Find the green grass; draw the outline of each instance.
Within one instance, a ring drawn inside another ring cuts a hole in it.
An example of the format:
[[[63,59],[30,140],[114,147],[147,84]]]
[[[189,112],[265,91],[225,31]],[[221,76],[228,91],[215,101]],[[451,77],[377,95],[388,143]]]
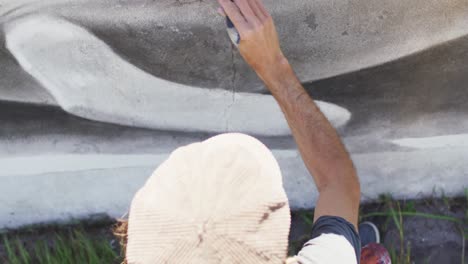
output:
[[[71,228],[56,228],[53,232],[43,239],[25,239],[24,232],[20,236],[16,233],[0,236],[0,264],[69,264],[84,263],[88,264],[115,263],[120,263],[119,250],[111,246],[110,241],[112,237],[105,237],[91,234],[83,230],[89,230],[77,225]],[[468,206],[464,217],[458,218],[443,214],[434,214],[418,212],[416,204],[427,203],[432,204],[431,200],[414,202],[415,201],[397,201],[388,195],[383,195],[377,205],[371,209],[361,208],[360,221],[379,218],[382,230],[387,230],[389,225],[394,225],[397,231],[398,241],[392,245],[387,245],[393,264],[412,264],[412,251],[410,242],[405,240],[404,221],[410,217],[417,217],[441,221],[448,221],[457,226],[464,237],[461,255],[461,263],[465,263],[464,254],[465,244],[468,237]],[[310,237],[307,233],[296,241],[290,241],[289,254],[294,255]],[[295,213],[308,227],[312,228],[314,216],[312,211],[303,211]],[[447,198],[443,195],[439,200],[449,209],[457,206],[456,200]],[[36,228],[25,228],[27,234],[35,234]],[[468,203],[468,188],[465,192],[466,205]]]
[[[6,257],[6,263],[13,264],[69,264],[84,263],[91,264],[114,263],[120,263],[120,259],[118,254],[111,246],[108,240],[104,238],[95,238],[86,234],[80,229],[57,232],[49,239],[32,241],[28,243],[22,241],[16,236],[4,235],[2,240]]]
[[[466,222],[464,223],[468,224],[468,206],[465,212],[465,220]],[[465,190],[465,196],[467,204],[468,204],[468,188],[466,189]]]
[[[403,209],[400,202],[392,199],[388,194],[380,198],[380,202],[384,204],[386,209],[375,212],[368,213],[360,216],[361,220],[372,217],[386,217],[386,226],[391,221],[397,227],[399,238],[399,244],[398,251],[393,245],[388,249],[393,263],[398,264],[409,264],[413,263],[411,259],[411,246],[409,242],[405,243],[404,222],[404,217],[420,217],[428,219],[453,222],[457,226],[460,231],[462,239],[461,264],[465,264],[465,244],[468,237],[468,230],[464,227],[464,223],[468,223],[468,207],[466,210],[465,215],[465,219],[461,219],[447,215],[416,212],[414,201],[404,202]],[[441,199],[447,208],[451,208],[452,201],[443,194],[442,195]],[[465,189],[465,195],[466,201],[468,204],[468,189]]]

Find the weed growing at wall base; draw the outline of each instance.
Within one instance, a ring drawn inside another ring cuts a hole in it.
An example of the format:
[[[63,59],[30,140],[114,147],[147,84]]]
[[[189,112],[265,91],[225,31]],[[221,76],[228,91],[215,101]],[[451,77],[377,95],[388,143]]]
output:
[[[111,226],[115,223],[109,220],[85,225],[81,221],[65,226],[37,227],[28,227],[24,229],[9,232],[2,236],[0,232],[0,264],[72,264],[91,263],[120,264],[122,259],[119,257],[120,247],[116,239],[112,234]],[[449,231],[456,235],[460,234],[460,244],[455,250],[451,244],[455,257],[448,261],[438,263],[466,263],[465,255],[466,241],[468,237],[468,188],[463,197],[453,198],[433,198],[411,201],[400,201],[394,200],[389,196],[383,196],[378,203],[361,206],[361,221],[371,220],[376,222],[382,232],[384,238],[386,234],[391,234],[389,239],[382,241],[390,252],[393,264],[434,263],[429,252],[421,252],[421,245],[417,245],[414,238],[427,235],[419,232],[427,232],[427,228],[416,232],[409,226],[411,220],[416,220],[420,223],[427,220],[433,223],[450,223],[443,226],[457,226],[456,230]],[[310,233],[314,218],[313,211],[307,211],[293,212],[292,230],[296,230],[296,235],[290,238],[289,249],[289,256],[295,255],[310,238]],[[450,208],[458,213],[453,213]],[[431,251],[434,248],[426,248]],[[445,251],[438,254],[446,254]]]
[[[117,252],[113,249],[109,241],[104,238],[93,238],[85,234],[83,230],[77,229],[78,230],[62,231],[56,233],[49,239],[30,241],[21,240],[17,237],[4,235],[2,239],[6,259],[0,259],[0,263],[19,264],[66,264],[87,263],[91,264],[114,263],[120,263],[120,259]]]
[[[468,222],[468,206],[467,206],[465,219],[462,219],[447,215],[418,212],[415,208],[414,201],[402,202],[395,200],[394,201],[390,195],[381,196],[381,202],[386,208],[377,212],[371,212],[360,216],[361,221],[371,217],[387,217],[386,226],[392,221],[398,231],[399,241],[399,245],[390,245],[388,249],[393,263],[400,264],[412,264],[411,243],[405,240],[404,224],[403,223],[405,217],[417,217],[439,221],[447,221],[452,223],[456,226],[460,233],[461,241],[460,263],[465,264],[465,255],[466,241],[468,237],[468,230],[464,227]],[[441,199],[447,208],[450,208],[453,201],[443,196],[439,199]],[[466,204],[468,204],[468,189],[465,189]],[[403,202],[403,208],[401,205]]]

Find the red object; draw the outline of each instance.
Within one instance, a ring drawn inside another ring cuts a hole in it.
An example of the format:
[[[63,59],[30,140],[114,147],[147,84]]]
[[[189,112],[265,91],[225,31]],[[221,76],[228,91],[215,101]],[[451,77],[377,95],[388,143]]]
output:
[[[391,259],[389,254],[387,250],[383,245],[374,243],[371,243],[362,248],[361,252],[361,256],[360,263],[363,264],[391,264]]]

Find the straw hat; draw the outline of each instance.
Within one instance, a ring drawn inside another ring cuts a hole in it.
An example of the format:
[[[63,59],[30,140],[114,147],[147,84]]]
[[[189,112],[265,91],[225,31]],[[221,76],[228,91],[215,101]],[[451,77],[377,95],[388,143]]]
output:
[[[129,218],[127,251],[126,255],[128,263],[218,263],[284,263],[287,251],[290,217],[288,201],[283,188],[280,169],[271,152],[260,142],[254,138],[243,134],[224,134],[199,143],[195,143],[175,150],[170,156],[154,173],[137,193],[132,201]]]

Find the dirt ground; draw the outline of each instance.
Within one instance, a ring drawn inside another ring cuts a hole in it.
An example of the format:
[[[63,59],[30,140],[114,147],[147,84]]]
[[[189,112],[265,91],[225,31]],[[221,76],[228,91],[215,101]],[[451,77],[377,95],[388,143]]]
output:
[[[467,203],[468,197],[454,199],[440,198],[423,199],[414,201],[395,201],[383,196],[381,202],[362,206],[361,211],[361,221],[373,221],[381,230],[382,242],[389,250],[393,256],[394,263],[435,263],[439,264],[468,263],[468,246],[466,242],[468,230],[468,207]],[[46,241],[53,240],[56,234],[62,232],[79,228],[89,237],[93,239],[106,239],[114,250],[119,254],[119,243],[112,234],[111,229],[113,222],[109,219],[98,218],[91,221],[87,221],[65,226],[29,227],[24,229],[3,233],[11,237],[18,237],[26,245],[32,245],[38,240]],[[292,212],[289,255],[295,254],[308,239],[313,219],[312,211]],[[0,239],[0,262],[8,264],[3,239]],[[115,263],[119,263],[121,259],[116,259]],[[400,250],[403,245],[404,251]]]
[[[369,204],[361,207],[361,221],[370,221],[375,223],[381,231],[381,241],[394,256],[394,263],[450,264],[455,263],[468,264],[468,246],[466,242],[468,230],[468,213],[467,198],[449,199],[426,199],[414,201],[395,201],[384,198],[381,203]],[[297,212],[292,214],[292,226],[290,234],[290,254],[294,254],[307,239],[310,232],[310,220],[313,215],[309,212]],[[404,251],[399,250],[403,244]],[[371,216],[375,214],[383,214],[378,216]],[[398,228],[401,222],[402,228]],[[400,211],[402,216],[400,221]]]

